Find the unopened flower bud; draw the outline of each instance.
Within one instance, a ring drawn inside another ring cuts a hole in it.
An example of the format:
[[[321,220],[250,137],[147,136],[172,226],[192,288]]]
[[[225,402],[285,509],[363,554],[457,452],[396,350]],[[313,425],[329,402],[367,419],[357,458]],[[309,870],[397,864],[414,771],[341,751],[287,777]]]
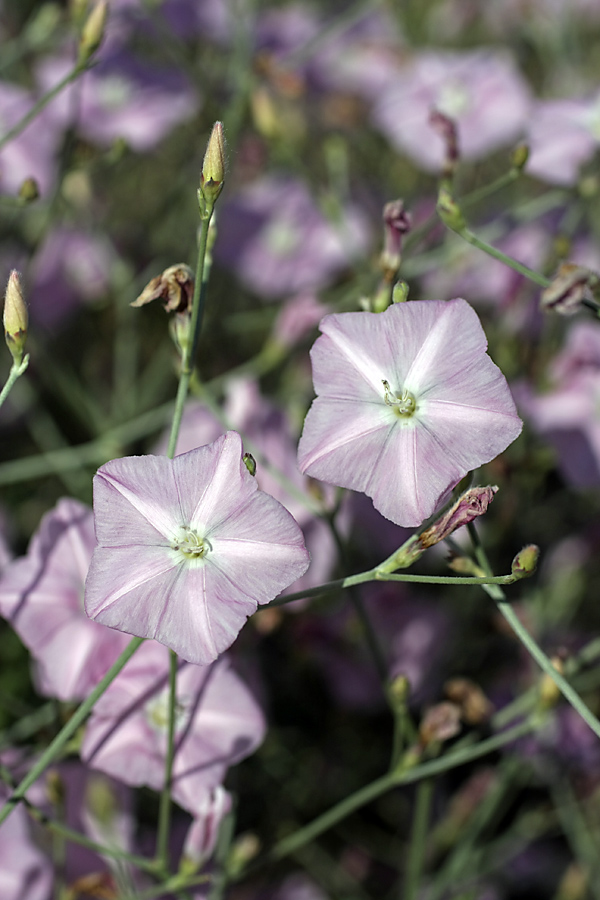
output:
[[[393,288],[392,295],[392,302],[397,303],[406,302],[408,299],[409,289],[409,285],[404,281],[397,281]]]
[[[228,875],[233,877],[239,872],[253,859],[257,856],[261,848],[260,840],[254,833],[246,833],[237,838],[230,851],[229,858],[227,862],[227,871]]]
[[[598,308],[592,292],[600,280],[597,274],[588,269],[572,263],[563,263],[559,268],[549,287],[542,292],[540,300],[540,305],[543,310],[555,312],[564,315],[570,315],[578,311],[582,305]]]
[[[515,147],[511,155],[511,165],[514,170],[521,171],[523,170],[528,160],[530,151],[529,147],[526,143],[522,143]]]
[[[458,528],[472,521],[477,517],[484,514],[498,489],[497,485],[496,486],[474,487],[464,492],[452,506],[436,521],[418,536],[424,549],[430,547],[446,538]]]
[[[452,230],[459,233],[466,229],[466,223],[460,207],[446,188],[443,187],[439,190],[436,209],[440,218],[445,225]]]
[[[540,706],[544,709],[549,709],[556,705],[561,696],[560,690],[550,675],[543,673],[540,679],[539,686],[539,698]],[[562,659],[557,656],[552,656],[551,661],[553,666],[560,675],[564,674],[564,665]]]
[[[3,318],[6,342],[16,365],[20,364],[23,358],[28,326],[28,317],[27,308],[23,296],[19,274],[16,270],[12,270],[8,282],[5,295],[4,313]]]
[[[249,453],[243,453],[243,461],[247,469],[252,476],[256,476],[256,462],[253,456]]]
[[[411,215],[405,210],[403,200],[398,200],[386,203],[383,210],[384,232],[384,245],[380,260],[380,264],[388,281],[392,281],[400,266],[403,237],[411,230]]]
[[[477,725],[488,720],[493,711],[493,706],[479,686],[467,678],[453,678],[444,684],[445,693],[448,699],[459,706],[462,718],[468,725]]]
[[[108,4],[107,0],[98,0],[89,15],[83,27],[79,44],[78,61],[80,65],[88,61],[99,47],[103,39],[108,15]]]
[[[410,683],[408,679],[405,675],[401,674],[394,677],[388,688],[388,694],[392,705],[396,708],[405,708],[410,694]]]
[[[435,743],[446,741],[457,735],[460,730],[460,709],[456,704],[448,702],[442,702],[428,709],[419,727],[419,738],[421,745],[425,747]]]
[[[19,199],[23,205],[31,203],[38,199],[40,195],[39,187],[37,181],[32,177],[28,177],[21,183],[18,194]]]
[[[207,204],[214,204],[222,189],[225,175],[225,141],[222,122],[217,121],[214,125],[209,139],[203,162],[199,195]]]
[[[538,545],[531,544],[525,546],[514,558],[511,565],[511,572],[513,576],[518,579],[530,577],[535,571],[540,553]]]
[[[443,179],[451,179],[454,175],[459,158],[458,136],[456,124],[452,119],[440,111],[434,109],[430,112],[429,123],[442,139],[444,143],[445,153],[443,168],[441,174]]]

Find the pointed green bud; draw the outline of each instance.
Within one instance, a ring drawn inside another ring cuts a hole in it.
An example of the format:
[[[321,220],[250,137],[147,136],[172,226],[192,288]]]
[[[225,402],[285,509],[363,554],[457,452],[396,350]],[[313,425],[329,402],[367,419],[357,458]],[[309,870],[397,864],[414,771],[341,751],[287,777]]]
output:
[[[78,59],[78,64],[82,65],[87,62],[99,47],[103,39],[108,15],[108,4],[107,0],[99,0],[92,9],[84,24],[79,42]]]
[[[23,296],[19,273],[12,269],[6,289],[3,319],[6,343],[17,366],[22,362],[27,334],[28,318],[27,308]]]
[[[199,194],[199,201],[212,205],[216,201],[222,189],[225,175],[225,140],[222,122],[218,121],[214,125],[208,143],[203,162]]]
[[[409,288],[408,284],[404,281],[397,281],[393,288],[392,295],[392,303],[399,303],[408,301]]]
[[[511,165],[513,169],[519,172],[523,170],[528,160],[530,151],[529,147],[526,143],[522,143],[515,147],[511,155]]]
[[[437,211],[443,223],[451,230],[459,233],[466,229],[466,223],[461,210],[459,206],[447,189],[443,187],[439,189],[437,204]]]
[[[511,567],[511,573],[515,578],[520,579],[530,577],[535,571],[540,553],[538,545],[531,544],[525,546],[513,559]]]

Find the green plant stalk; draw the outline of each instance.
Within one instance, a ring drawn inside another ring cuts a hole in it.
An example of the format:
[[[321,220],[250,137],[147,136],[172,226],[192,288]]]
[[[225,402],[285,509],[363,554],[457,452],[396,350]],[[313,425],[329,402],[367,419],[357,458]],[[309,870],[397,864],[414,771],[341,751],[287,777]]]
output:
[[[19,364],[13,363],[10,370],[8,378],[0,394],[0,407],[2,406],[14,385],[19,377],[24,374],[28,366],[29,360],[29,355],[26,355]]]
[[[514,575],[473,577],[469,576],[437,576],[383,573],[376,568],[355,575],[322,584],[318,586],[282,596],[276,598],[267,604],[261,605],[260,610],[284,605],[298,599],[319,596],[356,585],[374,581],[391,581],[413,583],[455,585],[501,585],[514,583],[520,579]]]
[[[409,849],[405,877],[403,899],[408,900],[414,900],[417,896],[425,858],[426,841],[429,824],[434,785],[434,780],[430,778],[422,780],[417,789],[416,803],[414,810]]]
[[[206,290],[206,282],[204,278],[204,271],[210,221],[214,210],[214,202],[206,204],[206,209],[201,215],[201,225],[192,310],[190,325],[190,339],[185,346],[182,359],[180,376],[167,454],[170,459],[174,457],[185,403],[193,371],[196,352],[203,315]]]
[[[0,810],[0,825],[8,818],[15,808],[24,798],[27,791],[54,760],[87,717],[95,704],[143,642],[143,638],[135,637],[130,642],[123,652],[96,686],[85,701],[81,704],[73,715],[49,745],[36,763],[16,788]]]
[[[594,733],[600,738],[600,721],[591,711],[578,694],[555,667],[551,661],[520,621],[512,608],[507,602],[503,591],[499,588],[494,586],[487,591],[496,604],[498,610],[508,623],[517,637],[540,667],[553,681],[565,698],[579,714]],[[492,573],[484,548],[479,540],[474,524],[469,522],[468,528],[478,561],[484,571]]]
[[[160,799],[157,834],[156,857],[156,863],[166,871],[168,866],[169,835],[170,831],[172,778],[175,748],[175,725],[177,698],[177,680],[178,658],[176,653],[170,649],[169,690],[167,745],[165,761],[165,777]]]
[[[7,144],[21,133],[38,115],[45,106],[49,103],[71,83],[74,81],[90,67],[90,59],[83,62],[78,62],[70,72],[65,75],[61,81],[39,99],[29,112],[6,133],[0,140],[0,150],[2,150]]]
[[[65,841],[77,844],[86,848],[99,855],[125,861],[130,863],[138,868],[153,873],[157,871],[155,862],[128,852],[98,843],[58,821],[52,819],[32,804],[25,797],[23,801],[29,815],[52,833],[62,836]]]

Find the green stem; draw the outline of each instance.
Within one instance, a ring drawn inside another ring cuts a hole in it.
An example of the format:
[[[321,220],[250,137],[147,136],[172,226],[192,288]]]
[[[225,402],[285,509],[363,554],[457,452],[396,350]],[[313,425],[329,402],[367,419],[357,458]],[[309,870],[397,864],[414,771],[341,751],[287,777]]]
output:
[[[165,773],[164,784],[160,799],[156,854],[156,862],[166,870],[168,866],[169,836],[170,832],[171,800],[172,779],[175,750],[175,724],[177,700],[177,679],[178,659],[177,654],[170,650],[170,656],[167,746],[165,761]]]
[[[558,671],[544,652],[520,621],[512,608],[507,602],[504,593],[499,587],[487,590],[494,600],[498,610],[508,623],[516,635],[532,657],[540,667],[553,681],[566,699],[579,714],[594,733],[600,738],[600,722],[584,702],[579,695]],[[477,559],[484,571],[491,573],[491,569],[484,549],[480,541],[473,523],[469,523],[468,528],[475,550]]]
[[[374,581],[389,581],[413,583],[456,585],[496,585],[511,584],[521,579],[514,575],[473,577],[469,576],[436,576],[383,573],[376,568],[358,574],[326,583],[315,587],[278,597],[266,604],[261,605],[260,609],[265,609],[280,606],[299,599],[319,596],[356,585]]]
[[[56,85],[51,90],[41,97],[28,113],[0,139],[0,151],[12,140],[16,137],[36,118],[43,108],[68,86],[73,81],[89,68],[89,59],[83,63],[78,62],[70,72]]]
[[[417,895],[425,858],[425,851],[434,785],[434,780],[430,778],[422,781],[417,788],[416,803],[414,811],[409,851],[405,876],[405,887],[403,896],[404,900],[413,900]]]
[[[58,755],[85,720],[97,701],[120,672],[144,640],[135,636],[130,642],[121,655],[112,666],[86,699],[80,706],[43,753],[37,762],[13,792],[0,811],[0,824],[8,818],[15,808],[24,798],[27,791]]]
[[[2,406],[11,390],[17,380],[27,369],[29,361],[29,355],[26,355],[19,364],[13,363],[10,370],[8,378],[0,394],[0,407]]]
[[[480,239],[466,227],[456,231],[465,241],[508,266],[533,282],[543,288],[547,288],[552,283],[549,279]]]
[[[214,204],[207,204],[206,210],[201,217],[201,224],[193,301],[189,333],[190,337],[184,348],[179,382],[167,454],[170,459],[174,456],[185,403],[187,397],[193,370],[200,329],[202,322],[206,289],[206,282],[204,278],[204,271],[210,222],[214,208]]]
[[[101,856],[126,861],[140,869],[153,873],[157,870],[154,862],[147,859],[117,848],[103,845],[92,840],[79,832],[68,827],[61,822],[52,819],[24,798],[24,804],[29,815],[43,826],[53,833],[59,835],[66,841],[80,845]]]

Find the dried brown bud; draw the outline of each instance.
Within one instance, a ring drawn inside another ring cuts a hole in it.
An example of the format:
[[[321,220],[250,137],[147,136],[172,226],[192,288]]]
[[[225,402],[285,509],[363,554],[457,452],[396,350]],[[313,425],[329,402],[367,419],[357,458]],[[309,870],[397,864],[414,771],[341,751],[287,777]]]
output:
[[[162,274],[151,279],[142,292],[130,305],[134,307],[140,307],[157,299],[163,299],[164,307],[167,312],[174,312],[183,313],[191,310],[195,281],[194,274],[191,268],[185,264],[176,264],[164,270]]]
[[[423,548],[428,548],[448,537],[456,529],[472,521],[477,517],[485,513],[495,494],[498,490],[498,486],[472,487],[462,494],[454,504],[436,521],[419,536],[420,542]]]
[[[421,745],[428,746],[432,743],[443,742],[457,735],[460,730],[460,707],[453,703],[447,702],[442,702],[430,708],[426,713],[419,727],[419,738]]]
[[[540,300],[540,305],[543,310],[555,312],[562,315],[571,315],[578,311],[582,305],[597,306],[593,294],[592,289],[597,286],[600,280],[598,275],[591,270],[575,264],[566,262],[560,266],[549,287],[542,292]]]
[[[493,706],[479,686],[467,678],[455,678],[446,682],[444,689],[446,695],[450,701],[457,704],[460,708],[462,720],[470,725],[476,725],[488,720],[493,711]]]

